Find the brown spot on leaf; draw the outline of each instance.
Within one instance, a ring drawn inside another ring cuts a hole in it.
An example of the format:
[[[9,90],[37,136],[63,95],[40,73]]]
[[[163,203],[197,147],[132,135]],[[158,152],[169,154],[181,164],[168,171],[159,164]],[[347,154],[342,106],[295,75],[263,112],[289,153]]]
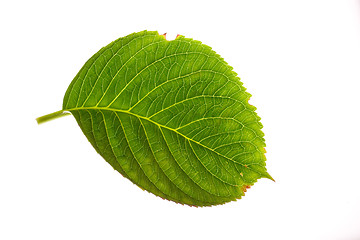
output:
[[[252,186],[250,185],[244,185],[242,188],[243,192],[246,192],[247,190],[248,189]]]
[[[168,33],[165,33],[159,36],[163,36],[166,40],[166,34]]]

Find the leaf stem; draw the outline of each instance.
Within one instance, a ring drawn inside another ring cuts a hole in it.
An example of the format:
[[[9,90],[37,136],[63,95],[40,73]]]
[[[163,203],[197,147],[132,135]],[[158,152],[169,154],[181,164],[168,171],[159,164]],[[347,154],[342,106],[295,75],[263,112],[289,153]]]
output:
[[[63,111],[65,110],[61,110],[59,111],[42,116],[38,118],[36,118],[36,120],[38,124],[42,124],[42,123],[56,119],[64,116],[70,115],[70,113],[68,112]]]

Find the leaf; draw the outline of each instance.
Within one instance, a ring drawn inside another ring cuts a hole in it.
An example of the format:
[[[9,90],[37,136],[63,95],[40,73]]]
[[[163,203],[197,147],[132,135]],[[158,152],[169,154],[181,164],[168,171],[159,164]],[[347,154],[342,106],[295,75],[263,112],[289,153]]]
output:
[[[196,206],[207,206],[221,204],[241,198],[246,190],[260,178],[271,178],[265,167],[265,146],[260,119],[255,112],[256,108],[247,103],[250,97],[237,76],[226,62],[209,47],[198,41],[179,36],[174,40],[168,42],[164,36],[154,32],[143,31],[118,39],[103,48],[88,60],[71,83],[65,95],[62,110],[37,119],[39,123],[71,113],[75,118],[83,132],[94,148],[112,167],[141,188],[161,197],[178,203]]]

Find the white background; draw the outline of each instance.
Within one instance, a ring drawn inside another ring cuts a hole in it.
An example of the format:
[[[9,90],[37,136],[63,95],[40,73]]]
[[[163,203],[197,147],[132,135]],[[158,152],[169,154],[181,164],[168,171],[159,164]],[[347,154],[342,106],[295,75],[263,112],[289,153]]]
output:
[[[0,100],[1,104],[0,135],[0,239],[239,239],[325,239],[360,240],[360,117],[359,113],[360,93],[360,2],[348,0],[306,1],[195,1],[175,1],[0,1]],[[168,33],[168,40],[179,34],[199,40],[210,46],[234,67],[252,96],[251,101],[262,118],[267,145],[267,169],[277,182],[262,179],[251,188],[243,199],[220,206],[201,208],[188,207],[163,200],[139,189],[112,169],[95,151],[82,133],[73,117],[69,116],[38,126],[34,118],[61,109],[63,96],[72,79],[88,58],[101,48],[117,38],[145,29]]]

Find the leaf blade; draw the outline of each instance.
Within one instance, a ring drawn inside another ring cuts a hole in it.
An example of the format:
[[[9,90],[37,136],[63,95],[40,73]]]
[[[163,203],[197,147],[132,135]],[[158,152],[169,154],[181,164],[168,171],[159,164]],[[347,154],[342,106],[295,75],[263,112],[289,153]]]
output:
[[[73,114],[85,135],[100,155],[120,173],[141,188],[165,199],[184,204],[195,206],[207,206],[221,204],[241,198],[248,187],[254,184],[261,177],[273,179],[267,172],[265,165],[265,144],[260,119],[255,112],[256,108],[247,103],[250,96],[231,67],[209,47],[200,42],[181,36],[172,41],[167,41],[156,32],[142,31],[114,41],[90,58],[71,83],[64,97],[63,110]]]

